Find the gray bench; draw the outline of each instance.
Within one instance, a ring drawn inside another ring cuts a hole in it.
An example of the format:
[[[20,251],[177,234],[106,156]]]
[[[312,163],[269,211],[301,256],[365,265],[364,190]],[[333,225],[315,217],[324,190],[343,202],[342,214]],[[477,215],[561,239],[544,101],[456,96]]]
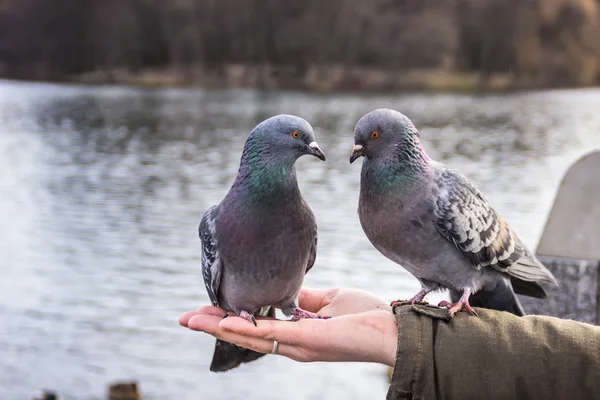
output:
[[[543,314],[576,320],[594,324],[600,324],[600,163],[600,150],[584,156],[570,167],[563,179],[537,249],[536,254],[540,261],[546,265],[555,276],[560,284],[558,288],[549,290],[549,299],[541,300],[520,296],[523,306],[528,314]]]

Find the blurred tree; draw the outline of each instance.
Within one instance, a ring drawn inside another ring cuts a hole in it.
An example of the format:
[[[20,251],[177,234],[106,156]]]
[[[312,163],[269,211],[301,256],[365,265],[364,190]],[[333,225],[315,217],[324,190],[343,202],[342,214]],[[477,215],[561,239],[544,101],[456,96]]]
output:
[[[25,78],[30,76],[41,79],[54,79],[63,74],[77,73],[92,68],[93,64],[86,49],[87,41],[87,27],[91,17],[89,0],[56,0],[52,1],[38,0],[6,0],[2,13],[2,26],[3,34],[0,40],[0,55],[7,66],[9,73]]]
[[[596,80],[600,69],[600,9],[598,0],[367,0],[183,0],[0,0],[0,74],[10,77],[40,79],[67,79],[77,74],[96,71],[137,73],[149,68],[178,71],[188,81],[194,80],[198,72],[215,72],[226,78],[234,65],[243,66],[260,78],[249,80],[261,84],[284,79],[301,81],[311,74],[330,76],[333,71],[349,71],[362,68],[379,68],[387,74],[410,70],[479,71],[484,79],[497,72],[512,73],[521,81],[536,85],[589,84]]]

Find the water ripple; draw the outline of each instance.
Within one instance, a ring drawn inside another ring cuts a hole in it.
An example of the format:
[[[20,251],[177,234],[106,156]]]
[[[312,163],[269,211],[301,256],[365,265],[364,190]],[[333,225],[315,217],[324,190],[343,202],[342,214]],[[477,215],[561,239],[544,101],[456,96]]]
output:
[[[277,357],[267,357],[230,373],[217,375],[208,372],[214,339],[177,327],[178,313],[208,303],[200,273],[200,248],[196,228],[204,211],[224,196],[237,170],[241,150],[248,131],[263,118],[280,113],[295,113],[313,122],[319,143],[329,157],[326,164],[305,156],[297,162],[300,185],[320,224],[318,262],[306,279],[307,287],[349,286],[375,291],[386,299],[408,296],[419,287],[413,277],[375,251],[361,231],[356,212],[360,167],[348,164],[354,124],[363,114],[379,106],[399,109],[415,120],[429,154],[470,176],[531,248],[536,245],[559,182],[567,167],[584,153],[600,146],[600,90],[571,90],[482,96],[431,94],[366,96],[289,93],[261,93],[253,91],[155,90],[0,82],[0,218],[4,223],[0,235],[0,355],[0,392],[7,398],[28,398],[40,388],[57,389],[65,399],[102,399],[106,382],[115,379],[138,379],[147,398],[327,398],[384,398],[386,385],[382,367],[362,364],[300,364]],[[288,381],[292,377],[310,383],[290,390]]]

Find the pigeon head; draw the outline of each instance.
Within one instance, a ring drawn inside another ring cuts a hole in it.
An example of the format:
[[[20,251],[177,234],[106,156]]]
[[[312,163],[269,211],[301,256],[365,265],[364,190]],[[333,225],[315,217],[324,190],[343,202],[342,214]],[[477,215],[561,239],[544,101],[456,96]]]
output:
[[[318,158],[325,161],[325,156],[315,140],[313,128],[306,120],[296,116],[282,114],[270,118],[257,125],[250,134],[246,143],[246,150],[250,150],[251,156],[263,160],[271,160],[291,165],[300,157],[307,154]]]
[[[265,120],[257,125],[250,133],[246,141],[242,155],[238,173],[230,191],[231,196],[247,193],[253,199],[261,204],[274,204],[274,202],[285,202],[291,192],[300,195],[294,166],[297,159],[306,154],[314,156],[324,161],[325,157],[315,140],[313,129],[307,121],[299,117],[290,115],[278,115]],[[263,199],[270,200],[266,203]]]
[[[383,157],[400,152],[418,152],[422,150],[419,140],[419,133],[409,118],[397,111],[389,109],[377,109],[363,116],[357,123],[354,131],[355,143],[350,159],[351,164],[358,158],[362,156],[369,158],[374,158]]]

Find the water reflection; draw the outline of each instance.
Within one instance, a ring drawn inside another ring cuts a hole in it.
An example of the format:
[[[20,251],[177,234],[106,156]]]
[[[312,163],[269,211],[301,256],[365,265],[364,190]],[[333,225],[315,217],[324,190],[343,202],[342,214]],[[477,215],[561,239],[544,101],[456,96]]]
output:
[[[461,170],[473,179],[529,246],[535,247],[561,176],[570,163],[584,153],[600,145],[600,90],[581,90],[484,96],[415,94],[399,96],[315,95],[296,93],[261,93],[252,91],[138,90],[122,88],[96,88],[1,82],[0,87],[0,216],[4,228],[0,233],[0,320],[0,398],[25,398],[42,386],[58,390],[66,398],[102,398],[104,384],[112,379],[136,378],[147,396],[157,398],[328,398],[383,398],[386,386],[381,367],[369,365],[300,365],[279,357],[268,357],[231,373],[216,375],[208,372],[213,340],[176,327],[178,313],[208,301],[201,280],[197,225],[205,209],[222,198],[236,173],[243,143],[249,130],[267,116],[292,112],[313,122],[318,140],[328,157],[326,164],[305,156],[297,162],[300,185],[319,222],[320,247],[316,265],[305,284],[315,287],[346,286],[369,289],[388,299],[411,295],[418,285],[407,273],[375,252],[362,232],[356,216],[359,166],[347,164],[354,124],[364,113],[381,106],[400,109],[415,121],[431,156]],[[290,391],[290,376],[307,383]]]

